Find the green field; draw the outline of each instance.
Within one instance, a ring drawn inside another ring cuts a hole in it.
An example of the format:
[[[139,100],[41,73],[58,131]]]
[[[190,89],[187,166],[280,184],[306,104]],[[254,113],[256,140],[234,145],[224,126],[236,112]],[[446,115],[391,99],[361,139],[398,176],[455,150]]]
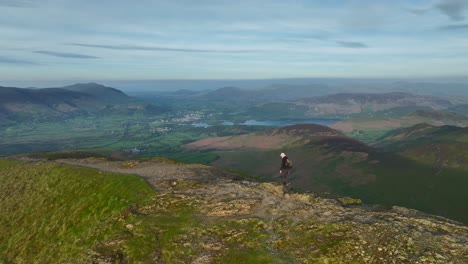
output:
[[[79,116],[67,119],[43,122],[36,122],[32,121],[22,122],[0,127],[0,156],[36,152],[72,150],[87,150],[101,152],[121,151],[135,157],[146,157],[157,156],[178,157],[181,151],[181,145],[204,138],[216,136],[236,135],[264,129],[260,127],[234,126],[226,126],[220,125],[220,118],[225,115],[221,112],[216,112],[216,108],[200,111],[182,110],[175,113],[167,113],[155,116],[143,115],[119,115],[115,114]],[[194,127],[192,123],[198,123],[200,119],[211,124],[209,128],[199,127]]]

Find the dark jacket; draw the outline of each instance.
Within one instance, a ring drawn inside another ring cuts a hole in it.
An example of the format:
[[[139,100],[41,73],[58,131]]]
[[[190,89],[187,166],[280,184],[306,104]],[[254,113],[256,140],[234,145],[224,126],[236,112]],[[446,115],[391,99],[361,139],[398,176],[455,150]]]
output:
[[[289,168],[289,166],[288,168],[287,163],[288,157],[286,156],[285,155],[282,159],[280,170],[290,169]]]

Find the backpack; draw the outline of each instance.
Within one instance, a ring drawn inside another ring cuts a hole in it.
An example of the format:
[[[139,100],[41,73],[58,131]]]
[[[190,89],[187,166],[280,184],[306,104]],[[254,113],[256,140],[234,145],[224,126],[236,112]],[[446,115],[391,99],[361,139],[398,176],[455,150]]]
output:
[[[288,158],[287,158],[285,166],[288,168],[292,168],[293,166],[292,160]]]

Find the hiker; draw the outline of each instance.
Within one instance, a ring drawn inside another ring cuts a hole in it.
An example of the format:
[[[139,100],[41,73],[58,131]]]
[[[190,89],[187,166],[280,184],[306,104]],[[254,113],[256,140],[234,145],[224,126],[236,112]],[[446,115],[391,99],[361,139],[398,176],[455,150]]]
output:
[[[281,153],[280,156],[282,160],[281,163],[280,171],[280,176],[282,179],[283,189],[283,191],[285,194],[289,185],[288,179],[289,173],[290,168],[291,170],[291,162],[288,158],[285,153]]]

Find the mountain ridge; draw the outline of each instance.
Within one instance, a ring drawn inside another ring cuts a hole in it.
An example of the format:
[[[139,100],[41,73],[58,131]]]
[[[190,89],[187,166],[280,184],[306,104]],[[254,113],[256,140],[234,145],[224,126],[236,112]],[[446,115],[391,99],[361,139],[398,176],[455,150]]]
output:
[[[28,228],[28,233],[21,232],[15,236],[0,236],[0,243],[16,244],[20,246],[0,248],[1,258],[14,262],[36,260],[67,262],[78,259],[87,262],[113,262],[218,263],[241,263],[262,261],[280,263],[343,263],[351,260],[361,263],[376,260],[380,263],[409,262],[440,263],[445,262],[462,263],[468,259],[466,243],[468,239],[468,227],[454,221],[397,206],[389,207],[361,205],[361,201],[347,197],[326,198],[310,194],[293,193],[283,196],[280,184],[251,181],[237,175],[207,166],[194,164],[183,164],[163,159],[123,161],[109,161],[101,158],[59,159],[54,162],[23,157],[14,163],[0,158],[0,177],[11,177],[21,170],[21,177],[16,176],[16,185],[6,184],[4,180],[0,181],[0,187],[15,190],[23,185],[26,190],[34,189],[36,194],[44,193],[39,200],[42,208],[32,205],[36,214],[35,221],[51,232],[48,236],[38,236],[40,229],[23,221],[10,229]],[[47,205],[54,200],[63,201],[61,189],[70,182],[83,185],[95,182],[94,196],[80,196],[85,187],[68,193],[66,207],[74,209],[83,216],[79,218],[62,218],[60,227],[52,221],[42,221],[39,212],[50,217],[61,210]],[[23,206],[14,206],[13,200],[7,200],[8,213],[20,218]],[[111,212],[99,207],[92,210],[85,210],[97,202],[102,206],[111,201],[118,206]],[[122,182],[133,187],[122,193],[107,193],[105,186],[121,189]],[[74,230],[73,226],[81,226],[96,218],[101,219],[99,226],[88,226],[92,232],[87,229]],[[141,175],[156,192],[150,192],[138,182],[139,178],[128,174]],[[64,239],[62,244],[50,247],[59,234],[67,236],[73,234],[72,239]],[[20,250],[23,243],[27,246],[35,243],[35,255],[29,250]],[[94,242],[74,246],[77,238]],[[48,181],[55,185],[42,185],[38,183]],[[0,227],[0,232],[11,232],[11,230]],[[36,173],[37,168],[41,170],[41,174]]]
[[[467,206],[461,202],[460,197],[468,197],[462,189],[468,182],[465,176],[468,168],[463,164],[466,160],[463,156],[463,149],[467,144],[461,141],[467,135],[461,134],[457,137],[461,140],[445,141],[434,146],[422,140],[420,145],[430,149],[410,149],[406,152],[393,151],[398,145],[383,147],[379,145],[368,145],[338,132],[332,135],[310,134],[305,133],[301,135],[284,133],[280,134],[273,133],[274,129],[237,136],[207,138],[183,146],[190,153],[210,153],[217,157],[210,164],[214,166],[232,169],[255,175],[267,180],[278,178],[279,154],[284,151],[294,162],[292,187],[302,191],[327,192],[342,195],[350,195],[371,203],[394,204],[414,208],[468,222]],[[433,195],[428,197],[424,194],[430,191]],[[440,181],[445,177],[451,181]],[[428,155],[433,152],[438,154],[434,156]],[[445,138],[443,132],[439,138]],[[436,151],[439,145],[441,151]],[[324,128],[333,131],[337,131],[329,128]],[[444,163],[448,160],[449,164]]]
[[[0,87],[0,118],[12,121],[18,120],[22,121],[27,120],[46,120],[60,117],[64,117],[99,112],[99,111],[122,106],[136,101],[120,90],[94,83],[78,84],[56,88],[44,88],[36,89],[8,87]]]

